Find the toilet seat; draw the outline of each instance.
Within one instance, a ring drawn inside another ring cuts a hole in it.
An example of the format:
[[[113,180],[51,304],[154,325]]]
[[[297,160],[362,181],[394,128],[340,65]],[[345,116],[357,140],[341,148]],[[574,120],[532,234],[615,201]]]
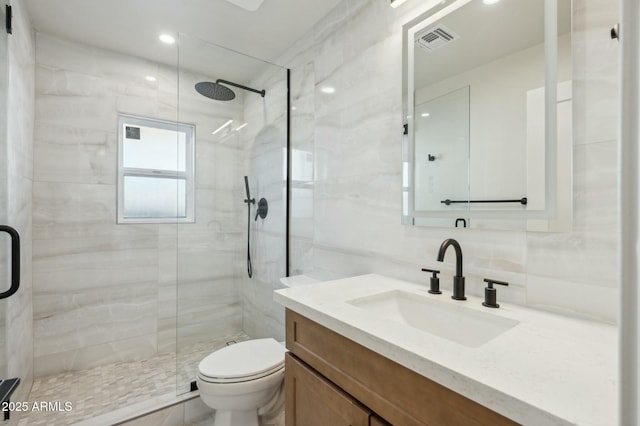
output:
[[[199,378],[203,381],[211,383],[236,383],[256,380],[278,372],[284,368],[284,355],[286,351],[285,347],[273,338],[250,340],[234,344],[220,349],[204,358],[199,365]]]
[[[262,373],[249,376],[233,378],[222,378],[205,376],[201,372],[198,376],[202,381],[210,383],[238,383],[252,381],[271,375],[280,371],[284,369],[284,365],[280,365],[272,370]]]

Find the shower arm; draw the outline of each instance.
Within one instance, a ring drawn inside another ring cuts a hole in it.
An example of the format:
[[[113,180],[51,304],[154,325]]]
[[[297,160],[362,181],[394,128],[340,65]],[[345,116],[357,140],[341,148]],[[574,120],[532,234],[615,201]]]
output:
[[[265,90],[259,90],[255,89],[242,85],[225,80],[221,79],[217,79],[219,80],[216,80],[216,84],[221,83],[239,88],[259,94],[264,98],[266,93]]]

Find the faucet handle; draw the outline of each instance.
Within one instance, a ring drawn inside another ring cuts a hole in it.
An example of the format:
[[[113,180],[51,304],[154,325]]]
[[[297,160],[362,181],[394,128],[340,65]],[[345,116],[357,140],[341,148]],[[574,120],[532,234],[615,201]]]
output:
[[[499,304],[497,302],[497,290],[492,286],[495,284],[506,286],[509,286],[508,282],[491,279],[484,279],[484,282],[488,283],[487,287],[485,287],[485,300],[482,304],[487,307],[494,308],[499,308]]]
[[[430,279],[430,288],[429,293],[434,294],[440,294],[442,293],[439,288],[439,279],[438,274],[441,272],[438,270],[430,269],[426,268],[422,268],[423,273],[424,272],[428,272],[432,273],[432,277]]]

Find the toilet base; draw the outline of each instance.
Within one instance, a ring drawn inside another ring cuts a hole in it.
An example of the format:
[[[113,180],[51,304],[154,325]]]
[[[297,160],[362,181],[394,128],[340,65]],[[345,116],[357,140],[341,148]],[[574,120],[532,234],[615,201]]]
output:
[[[215,414],[214,426],[259,426],[258,419],[258,415],[256,410],[242,411],[231,411],[217,410]]]

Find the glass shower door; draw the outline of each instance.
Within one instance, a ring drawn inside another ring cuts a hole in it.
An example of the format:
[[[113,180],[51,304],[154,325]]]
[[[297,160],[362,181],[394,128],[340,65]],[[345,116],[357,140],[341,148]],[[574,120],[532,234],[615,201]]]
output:
[[[177,388],[179,394],[188,391],[196,377],[199,361],[217,349],[253,337],[266,337],[269,332],[250,326],[257,323],[268,324],[271,319],[262,314],[276,309],[271,307],[273,287],[285,273],[285,230],[287,119],[287,73],[286,69],[180,33],[178,46],[179,68],[178,121],[195,125],[195,218],[193,223],[178,223],[177,228],[176,344],[177,358]],[[258,212],[258,207],[267,203],[269,208],[264,219]],[[253,202],[246,202],[245,175]],[[252,258],[252,279],[247,276],[248,257]]]
[[[8,206],[8,169],[7,158],[8,152],[7,129],[7,108],[8,86],[8,65],[7,34],[5,30],[0,30],[0,225],[9,225]],[[3,232],[0,235],[0,292],[6,292],[11,287],[11,242],[8,234]],[[0,379],[7,377],[8,344],[6,331],[7,323],[7,304],[10,299],[1,299],[0,304]],[[5,22],[5,8],[0,6],[0,22]]]

